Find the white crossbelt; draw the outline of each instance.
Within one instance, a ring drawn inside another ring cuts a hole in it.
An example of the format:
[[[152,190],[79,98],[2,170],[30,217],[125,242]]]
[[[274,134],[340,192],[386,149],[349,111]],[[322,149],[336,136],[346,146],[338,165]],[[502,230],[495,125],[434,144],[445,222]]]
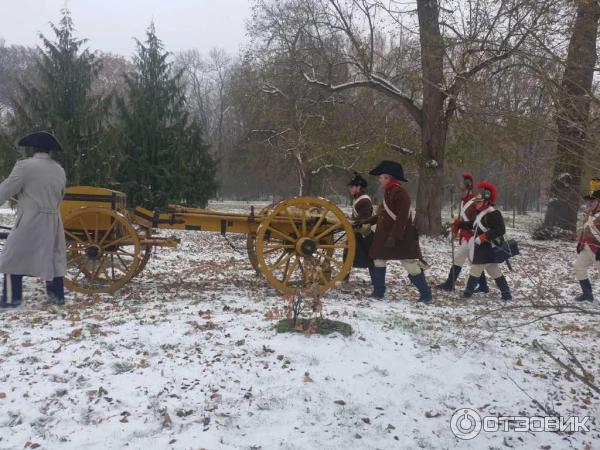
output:
[[[368,199],[371,200],[369,196],[365,194],[363,194],[354,200],[352,207],[354,215],[358,218],[358,213],[356,209],[356,205],[362,200],[364,199]]]
[[[386,212],[394,222],[397,218],[397,215],[391,211],[384,198],[383,201],[383,205]],[[409,206],[408,210],[407,225],[410,221],[411,215],[411,211]]]
[[[462,200],[461,203],[461,217],[463,221],[469,221],[469,219],[467,215],[466,214],[467,209],[472,205],[475,200],[475,198],[472,198],[467,202],[463,204]]]
[[[584,228],[588,228],[596,240],[600,243],[600,231],[597,227],[594,221],[600,217],[600,212],[594,215],[589,217],[585,225],[584,224]]]
[[[477,228],[481,229],[485,234],[488,230],[488,228],[482,225],[482,218],[490,212],[494,211],[494,207],[490,206],[489,207],[479,213],[476,218],[474,222],[473,229],[476,233]]]

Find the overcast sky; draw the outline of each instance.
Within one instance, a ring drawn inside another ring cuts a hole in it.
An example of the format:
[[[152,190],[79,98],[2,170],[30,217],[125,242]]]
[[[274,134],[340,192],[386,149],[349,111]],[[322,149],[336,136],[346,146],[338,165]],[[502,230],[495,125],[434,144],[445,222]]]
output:
[[[133,37],[143,40],[145,30],[153,19],[158,37],[162,40],[167,50],[173,52],[194,48],[206,53],[214,47],[223,48],[232,53],[236,53],[245,40],[245,21],[250,15],[250,0],[44,0],[0,0],[0,38],[4,39],[6,45],[17,44],[34,46],[41,44],[37,34],[41,32],[49,37],[53,37],[48,22],[58,23],[60,19],[60,9],[66,5],[71,11],[78,37],[89,38],[88,45],[90,49],[130,56],[136,51]]]

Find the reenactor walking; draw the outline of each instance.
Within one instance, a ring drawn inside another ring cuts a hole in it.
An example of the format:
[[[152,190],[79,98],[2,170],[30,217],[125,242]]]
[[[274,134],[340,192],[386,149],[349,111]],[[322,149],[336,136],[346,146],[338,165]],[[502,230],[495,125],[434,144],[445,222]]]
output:
[[[468,280],[463,294],[465,298],[471,297],[475,291],[484,270],[493,278],[500,291],[502,300],[511,300],[512,296],[507,281],[494,257],[493,246],[499,246],[504,242],[505,226],[501,212],[493,207],[497,196],[496,186],[486,182],[481,182],[476,186],[481,191],[474,203],[477,213],[474,219],[460,222],[460,228],[472,231],[472,236],[469,241],[470,258],[472,263]]]
[[[376,229],[370,251],[370,255],[374,262],[374,266],[372,270],[373,298],[382,299],[385,293],[386,263],[389,260],[399,260],[408,273],[409,280],[418,290],[420,295],[419,302],[430,303],[432,299],[432,294],[419,263],[422,257],[417,230],[413,223],[413,219],[410,210],[410,197],[406,189],[402,186],[401,182],[406,182],[402,167],[399,163],[392,161],[383,161],[371,171],[370,175],[379,176],[379,182],[384,190],[383,202],[379,208],[376,216],[371,219],[371,223],[376,223]]]
[[[23,276],[37,277],[45,280],[49,303],[64,304],[64,293],[63,278],[66,273],[66,247],[63,226],[59,211],[59,207],[62,200],[66,181],[64,169],[50,157],[52,152],[61,150],[60,145],[54,136],[47,132],[36,132],[23,137],[17,144],[23,147],[31,147],[37,150],[33,157],[20,160],[16,163],[10,174],[0,185],[0,205],[14,197],[17,202],[17,220],[8,237],[0,257],[0,273],[4,273],[4,281],[0,307],[15,307],[20,305],[22,300],[22,282]]]
[[[368,268],[372,276],[373,262],[369,255],[369,251],[373,238],[373,233],[370,226],[366,223],[373,215],[373,204],[370,196],[365,193],[367,182],[359,173],[355,172],[353,177],[348,184],[348,189],[353,198],[352,210],[352,214],[351,218],[355,228],[356,250],[353,265],[356,268]],[[345,278],[348,279],[349,275]]]
[[[462,175],[463,183],[461,189],[462,193],[462,197],[459,208],[459,215],[452,224],[451,235],[452,244],[454,247],[454,240],[458,237],[458,245],[453,251],[453,263],[446,281],[436,287],[445,291],[453,291],[456,282],[469,255],[469,241],[473,235],[473,229],[464,229],[460,227],[461,221],[468,222],[473,222],[478,213],[476,203],[476,197],[474,191],[474,179],[472,174],[465,171]],[[485,272],[482,272],[478,285],[474,292],[489,292]]]
[[[591,283],[588,277],[588,268],[595,265],[600,271],[600,188],[583,197],[586,202],[586,218],[578,240],[577,249],[577,257],[574,264],[574,269],[575,275],[580,285],[582,292],[575,300],[593,302],[594,298]]]

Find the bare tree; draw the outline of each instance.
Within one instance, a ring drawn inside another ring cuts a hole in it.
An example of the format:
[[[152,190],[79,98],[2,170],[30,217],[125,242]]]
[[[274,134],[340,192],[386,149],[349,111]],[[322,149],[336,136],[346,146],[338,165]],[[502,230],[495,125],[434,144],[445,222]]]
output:
[[[362,88],[373,89],[391,98],[408,114],[420,133],[420,149],[416,162],[419,172],[417,203],[417,224],[421,232],[433,235],[441,232],[441,202],[444,170],[445,148],[450,122],[460,108],[460,98],[469,81],[516,53],[548,9],[551,2],[524,0],[490,1],[446,1],[443,8],[438,0],[416,0],[416,9],[405,9],[406,2],[359,0],[289,0],[285,2],[258,1],[258,5],[266,15],[281,15],[281,21],[297,25],[297,35],[308,34],[323,54],[324,65],[306,61],[305,77],[308,82],[335,93]],[[388,33],[390,42],[402,35],[417,32],[419,37],[420,82],[419,91],[411,90],[405,74],[407,67],[399,64],[399,49],[392,45],[382,47],[386,30],[395,30]],[[345,66],[346,79],[340,79],[340,66]]]
[[[558,130],[557,157],[553,171],[550,199],[544,222],[544,228],[556,227],[574,232],[576,227],[580,198],[581,179],[586,148],[589,144],[588,130],[589,124],[590,105],[592,98],[592,84],[597,56],[596,44],[600,17],[600,6],[597,0],[575,0],[576,18],[573,26],[559,95],[557,101],[556,125]]]

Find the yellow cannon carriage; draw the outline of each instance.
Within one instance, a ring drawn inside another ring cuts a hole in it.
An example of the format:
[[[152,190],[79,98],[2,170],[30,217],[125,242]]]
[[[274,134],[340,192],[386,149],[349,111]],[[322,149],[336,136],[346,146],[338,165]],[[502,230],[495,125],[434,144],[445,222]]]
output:
[[[71,290],[86,293],[113,293],[143,270],[151,255],[153,247],[177,247],[179,239],[157,236],[155,231],[163,229],[246,234],[250,262],[257,272],[263,275],[271,285],[283,293],[291,294],[308,287],[318,289],[322,294],[347,275],[351,267],[355,251],[355,242],[351,224],[339,208],[325,199],[310,197],[295,197],[265,208],[257,214],[251,209],[250,214],[230,213],[173,205],[164,210],[153,211],[140,207],[128,211],[125,193],[97,187],[77,186],[67,188],[61,210],[67,245],[68,273],[64,284]]]

